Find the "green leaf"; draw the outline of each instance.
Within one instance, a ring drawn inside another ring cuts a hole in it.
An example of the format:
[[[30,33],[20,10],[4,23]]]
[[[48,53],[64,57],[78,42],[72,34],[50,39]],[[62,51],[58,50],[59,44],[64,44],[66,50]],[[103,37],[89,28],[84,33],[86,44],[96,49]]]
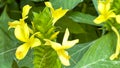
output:
[[[103,36],[94,42],[91,46],[87,51],[79,62],[74,68],[119,68],[120,65],[118,64],[120,64],[120,60],[113,60],[113,61],[108,58],[114,53],[116,45],[116,35],[113,33],[108,33],[108,34]]]
[[[98,10],[98,1],[96,0],[92,0],[93,3],[96,10],[97,12]]]
[[[51,3],[52,1],[53,7],[58,8],[62,7],[64,9],[70,9],[70,10],[77,6],[80,2],[83,2],[83,0],[50,0]]]
[[[8,7],[4,8],[4,10],[0,17],[0,68],[9,68],[13,67],[14,62],[12,61],[17,59],[15,59],[15,51],[18,45],[21,45],[19,44],[18,43],[18,42],[14,36],[14,33],[12,29],[8,30],[8,22],[11,21],[12,21],[12,18],[11,20],[6,12],[6,8]],[[16,63],[19,63],[17,65],[21,67],[21,66],[25,66],[25,65],[29,67],[30,67],[34,66],[32,65],[32,61],[31,58],[33,57],[29,56],[30,55],[32,54],[28,54],[28,56],[25,57],[25,59]]]
[[[7,3],[12,3],[16,0],[7,0]]]
[[[89,14],[86,14],[78,12],[73,12],[68,15],[70,19],[71,19],[76,22],[81,23],[83,23],[92,25],[99,26],[92,21],[96,18],[96,17]]]
[[[40,47],[38,47],[34,48],[34,53],[33,51],[34,55],[34,59],[33,64],[34,64],[34,68],[61,68],[61,64],[56,53],[51,47],[43,45],[40,45]],[[33,23],[35,27],[35,32],[40,32],[40,36],[39,37],[42,43],[43,44],[44,44],[44,39],[49,39],[55,32],[55,27],[51,24],[54,24],[52,22],[52,18],[50,17],[52,17],[50,12],[48,8],[46,7],[42,12],[38,13],[34,13]],[[54,40],[55,40],[55,38],[51,39]]]
[[[34,62],[33,60],[34,66],[34,68],[61,68],[61,64],[58,57],[56,53],[51,47],[47,46],[42,46],[42,45],[39,47],[34,48],[34,56],[35,54],[34,58]]]
[[[53,24],[52,20],[53,20],[50,12],[48,7],[46,7],[42,12],[36,13],[34,11],[34,15],[33,22],[35,28],[34,31],[36,32],[40,32],[41,35],[39,37],[41,40],[46,39],[50,39],[51,37],[55,32],[55,27],[51,24]],[[52,40],[56,38],[54,36],[54,38]]]
[[[0,17],[0,22],[1,26],[0,24],[1,29],[2,29],[6,32],[8,32],[8,21],[12,21],[12,19],[10,19],[6,11],[7,7],[5,7],[3,12]]]
[[[60,20],[55,23],[55,26],[60,30],[58,31],[64,32],[66,29],[67,27],[71,33],[79,34],[80,33],[85,33],[85,31],[80,24],[77,23],[73,21],[66,16],[64,16],[64,17],[60,19]],[[74,25],[73,26],[73,24],[74,24]]]
[[[13,59],[12,68],[19,68],[19,67],[16,61],[14,60]]]
[[[68,50],[69,55],[71,56],[70,60],[70,64],[72,65],[69,66],[63,66],[63,68],[74,68],[74,67],[82,57],[85,52],[86,52],[93,42],[87,42],[89,43],[80,44],[76,45]]]
[[[19,6],[16,2],[16,1],[13,2],[7,5],[7,10],[9,17],[13,19],[17,19],[21,18],[21,13],[19,7]]]
[[[29,51],[23,60],[17,61],[19,66],[19,68],[33,68],[34,67],[33,64],[33,50],[29,50]]]
[[[8,36],[6,36],[6,35],[0,28],[0,68],[11,68],[13,57],[14,59],[14,52],[16,48],[14,48],[15,43],[10,40]]]
[[[8,31],[8,21],[12,20],[8,17],[8,16],[6,12],[6,8],[4,8],[4,10],[0,17],[0,68],[11,68],[12,63],[14,56],[14,52],[16,48],[16,46],[14,46],[18,43],[16,42],[15,41],[13,36],[12,38],[13,34],[10,32],[12,31]]]
[[[6,3],[2,0],[1,2],[0,0],[0,8],[2,8],[5,4]]]
[[[52,21],[51,14],[48,8],[46,7],[42,12],[38,13],[35,13],[34,11],[34,15],[33,22],[35,23],[33,23],[35,27],[35,30],[40,32],[41,33],[45,33],[46,35],[46,30],[47,32],[48,28],[49,30],[52,24],[52,23],[51,19]]]
[[[99,31],[97,31],[96,27],[90,26],[92,25],[80,24],[85,31],[85,33],[76,34],[72,37],[79,39],[80,41],[78,42],[82,43],[89,42],[95,40],[100,36],[98,35],[102,36],[101,35]]]
[[[45,1],[43,0],[32,0],[30,1],[38,2]]]

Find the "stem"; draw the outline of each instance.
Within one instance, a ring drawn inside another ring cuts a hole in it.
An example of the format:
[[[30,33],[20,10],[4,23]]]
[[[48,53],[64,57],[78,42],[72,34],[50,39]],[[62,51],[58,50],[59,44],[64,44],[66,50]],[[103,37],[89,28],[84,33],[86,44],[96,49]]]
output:
[[[120,52],[120,41],[119,43],[120,39],[120,36],[118,31],[115,27],[111,25],[112,30],[114,31],[117,37],[117,41],[116,52],[112,55],[111,55],[110,59],[113,60],[116,58],[118,58],[118,56]]]

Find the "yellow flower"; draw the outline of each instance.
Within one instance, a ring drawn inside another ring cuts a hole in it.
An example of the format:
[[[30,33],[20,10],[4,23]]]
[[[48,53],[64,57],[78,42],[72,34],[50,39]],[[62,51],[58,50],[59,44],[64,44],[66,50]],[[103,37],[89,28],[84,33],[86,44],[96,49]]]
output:
[[[22,18],[25,19],[29,17],[27,16],[29,12],[32,7],[28,5],[25,5],[22,10]]]
[[[24,20],[29,17],[27,16],[29,12],[29,11],[31,8],[31,6],[27,5],[25,5],[22,10],[22,19],[18,20],[20,21],[17,20],[13,22],[9,22],[9,30],[11,28],[15,28],[19,25],[21,25],[25,24]]]
[[[98,24],[102,23],[106,21],[110,18],[112,17],[116,17],[115,12],[114,14],[113,10],[110,10],[111,6],[110,8],[111,4],[110,5],[111,1],[112,0],[107,0],[103,1],[99,0],[98,3],[98,10],[100,14],[94,21],[97,25]]]
[[[120,37],[119,33],[116,28],[112,26],[112,29],[115,33],[117,37],[117,41],[116,52],[110,56],[110,60],[114,60],[114,59],[118,58],[118,56],[120,52]]]
[[[53,5],[49,2],[45,2],[45,5],[50,8],[52,14],[53,20],[53,25],[54,25],[56,21],[65,15],[68,10],[66,10],[68,9],[64,10],[61,8],[55,10],[52,6]]]
[[[11,28],[15,28],[15,29],[14,33],[17,39],[23,42],[25,42],[17,48],[16,52],[15,56],[16,54],[16,58],[20,60],[24,58],[26,55],[30,47],[32,48],[33,47],[39,46],[41,43],[39,39],[34,37],[34,35],[37,33],[33,34],[29,39],[30,33],[30,29],[27,24],[27,22],[26,24],[24,20],[27,18],[27,15],[31,7],[28,5],[27,5],[23,7],[22,17],[23,18],[18,21],[9,22],[9,30]]]
[[[40,45],[41,43],[39,39],[34,37],[34,35],[37,33],[33,34],[29,39],[30,34],[29,27],[28,28],[27,23],[25,23],[21,25],[17,25],[15,28],[15,32],[14,30],[16,38],[21,41],[24,42],[24,43],[17,48],[16,53],[17,54],[15,54],[17,59],[21,60],[22,59],[26,56],[27,53],[31,46],[31,48],[32,48]]]
[[[51,45],[51,46],[57,53],[62,64],[66,66],[69,66],[70,65],[69,61],[70,57],[68,54],[68,52],[64,49],[68,49],[72,47],[77,43],[80,41],[78,39],[70,41],[68,41],[69,33],[68,29],[67,28],[63,39],[62,45],[59,43],[51,41],[52,40],[45,39],[46,42],[45,45]]]
[[[27,18],[27,15],[29,11],[31,8],[31,6],[27,5],[23,7],[22,18],[23,19],[18,20],[20,21],[16,20],[12,22],[9,22],[9,30],[11,28],[15,28],[14,35],[15,33],[16,38],[20,40],[21,41],[26,41],[29,37],[29,33],[30,29],[27,24],[27,22],[26,24],[24,20]]]
[[[28,37],[24,42],[22,39],[22,43],[23,41],[24,43],[18,47],[15,54],[17,59],[21,60],[22,59],[25,57],[29,49],[37,46],[41,45],[41,43],[39,39],[34,37],[34,35],[37,33],[33,34],[30,38]],[[20,35],[22,35],[21,33]]]

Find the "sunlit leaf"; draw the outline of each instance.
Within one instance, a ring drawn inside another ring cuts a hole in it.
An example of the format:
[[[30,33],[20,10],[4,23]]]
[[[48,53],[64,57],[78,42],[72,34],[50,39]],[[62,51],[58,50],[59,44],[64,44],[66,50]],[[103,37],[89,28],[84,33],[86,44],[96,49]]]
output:
[[[76,22],[81,23],[83,23],[92,25],[96,25],[93,21],[96,17],[89,14],[86,14],[78,12],[73,12],[69,14],[69,18]],[[97,26],[98,26],[98,25],[97,24]]]
[[[87,51],[82,58],[74,68],[114,68],[112,67],[117,68],[119,68],[120,64],[119,66],[120,62],[120,60],[113,60],[113,61],[109,59],[109,58],[114,51],[116,43],[116,37],[114,33],[110,33],[106,35],[95,41],[95,43],[93,43],[89,49]]]
[[[95,42],[87,42],[89,43],[80,44],[76,45],[72,48],[68,50],[69,53],[71,57],[70,62],[71,65],[69,66],[63,66],[63,68],[75,68],[73,67],[77,64],[84,54],[88,49],[91,45],[92,44]]]
[[[60,19],[55,25],[61,32],[64,32],[67,27],[69,29],[71,33],[79,34],[80,33],[85,33],[85,31],[80,24],[77,23],[66,17],[64,17]],[[73,26],[73,24],[74,24],[74,25]]]
[[[52,1],[53,7],[58,8],[63,7],[61,8],[68,9],[72,9],[81,2],[83,2],[83,0],[50,0],[51,3]]]
[[[12,37],[8,34],[12,34],[10,33],[12,32],[8,31],[8,21],[12,20],[8,17],[8,16],[6,12],[6,8],[4,8],[4,10],[0,17],[0,59],[1,57],[0,66],[2,68],[10,68],[12,64],[12,61],[14,57],[14,52],[16,48],[15,44],[16,45],[15,41],[14,43],[13,41],[14,41],[13,37]]]
[[[21,45],[17,43],[19,42],[15,39],[13,30],[8,30],[8,22],[11,21],[12,21],[12,18],[11,20],[6,12],[6,7],[0,17],[0,59],[1,57],[0,62],[0,68],[11,68],[13,63],[13,61],[15,58],[15,51],[18,45]],[[19,61],[18,65],[24,66],[27,65],[28,67],[32,67],[33,66],[31,61],[33,61],[28,58],[32,58],[32,57],[28,55],[27,58],[24,59],[24,61]],[[30,61],[28,62],[26,64],[26,61]]]

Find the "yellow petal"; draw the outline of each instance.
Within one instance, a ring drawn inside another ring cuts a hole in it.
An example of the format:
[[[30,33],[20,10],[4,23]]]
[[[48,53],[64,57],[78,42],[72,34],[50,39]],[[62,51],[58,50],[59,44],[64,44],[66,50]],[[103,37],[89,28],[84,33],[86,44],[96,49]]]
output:
[[[62,44],[66,43],[68,40],[69,34],[70,36],[69,31],[67,27],[63,38]]]
[[[111,0],[107,0],[106,3],[106,8],[105,6],[106,11],[109,11],[111,7]]]
[[[75,45],[75,44],[79,42],[79,40],[78,39],[70,41],[68,41],[68,38],[70,34],[69,33],[68,27],[65,32],[62,44],[62,49],[66,49],[70,48]]]
[[[99,10],[100,14],[104,14],[106,12],[105,9],[105,3],[100,1],[98,3],[98,12]]]
[[[56,38],[59,33],[59,31],[55,32],[55,33],[51,35],[50,40],[52,40]]]
[[[114,54],[113,53],[110,57],[110,60],[114,60],[114,59],[118,58],[118,55]]]
[[[117,15],[116,18],[117,23],[120,24],[120,15]]]
[[[27,43],[23,43],[25,44],[20,45],[17,49],[15,54],[17,59],[19,60],[23,59],[26,55],[30,47],[29,47]]]
[[[69,66],[70,65],[69,58],[70,60],[70,56],[69,56],[67,51],[63,50],[59,50],[58,52],[57,50],[57,53],[62,64],[66,66]]]
[[[23,25],[19,25],[16,27],[14,33],[15,31],[15,35],[18,40],[25,42],[27,42],[29,38],[29,29],[26,23]]]
[[[64,9],[60,8],[58,9],[54,10],[56,11],[50,11],[52,12],[53,20],[53,24],[56,24],[54,23],[66,14],[68,10],[66,9],[62,10]]]
[[[107,16],[106,15],[107,19],[114,17],[116,17],[116,14],[112,11],[114,10],[111,10],[106,14]]]
[[[61,44],[54,42],[48,39],[43,39],[46,41],[45,45],[51,45],[51,46],[54,50],[58,50],[61,49]]]
[[[53,8],[51,3],[49,2],[45,2],[45,5],[51,9],[54,10],[54,8]]]
[[[75,39],[77,40],[68,41],[63,44],[62,45],[62,49],[68,49],[72,47],[77,43],[79,42],[79,39]]]
[[[38,34],[37,33],[33,34],[30,38],[30,39],[28,43],[30,44],[31,48],[41,45],[41,43],[39,39],[34,37],[35,34]]]
[[[98,3],[98,10],[100,13],[101,14],[106,14],[110,9],[110,0],[102,1],[99,0]]]
[[[31,48],[36,47],[41,45],[41,43],[39,39],[38,38],[34,38],[31,44],[30,43],[31,47]]]
[[[100,15],[93,21],[97,24],[100,24],[106,21],[107,19],[103,16],[105,15]]]
[[[44,39],[45,43],[45,45],[51,45],[51,41],[48,39]]]
[[[22,18],[26,18],[26,16],[27,16],[29,12],[32,7],[28,5],[25,5],[22,10]]]
[[[14,22],[10,22],[8,23],[9,27],[8,29],[12,28],[16,28],[17,25],[20,25],[19,21],[12,21]]]
[[[54,25],[56,21],[62,17],[67,13],[68,9],[64,9],[64,10],[61,8],[55,10],[50,2],[45,2],[45,5],[50,8],[52,14],[53,20],[53,25]]]

